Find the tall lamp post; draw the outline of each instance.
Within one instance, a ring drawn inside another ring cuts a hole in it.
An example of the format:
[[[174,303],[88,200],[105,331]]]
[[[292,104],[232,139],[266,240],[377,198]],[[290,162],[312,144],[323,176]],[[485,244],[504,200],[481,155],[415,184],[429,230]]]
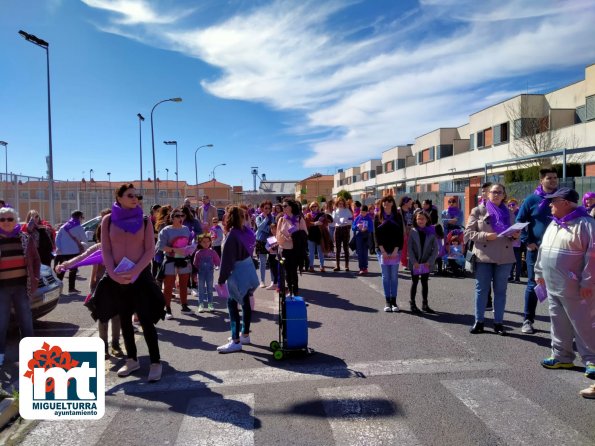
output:
[[[46,51],[47,79],[48,115],[49,154],[48,159],[48,176],[50,200],[49,218],[51,224],[55,224],[54,205],[54,187],[53,164],[52,135],[51,116],[50,84],[49,53],[49,43],[37,37],[22,30],[21,29],[18,33],[26,40],[42,48]]]
[[[219,164],[213,167],[212,172],[212,178],[214,182],[215,180],[215,171],[217,167],[222,166],[226,166],[226,163],[223,163]]]
[[[166,170],[166,182],[168,182],[169,173],[169,169],[168,168],[164,169]]]
[[[4,146],[6,152],[5,157],[5,175],[4,182],[8,185],[8,174],[7,159],[8,151],[7,147],[8,143],[4,141],[0,141],[0,145]],[[7,195],[8,186],[7,185],[5,188],[4,195],[3,199],[6,200],[6,193]]]
[[[141,195],[143,192],[143,176],[142,171],[143,173],[142,158],[142,133],[141,129],[142,125],[140,124],[146,119],[139,113],[138,112],[137,116],[139,119],[139,143],[140,165],[140,187]]]
[[[153,168],[154,176],[153,182],[154,184],[154,193],[155,203],[157,203],[158,198],[158,194],[157,183],[155,174],[157,170],[156,167],[155,151],[154,136],[153,113],[155,109],[159,104],[170,101],[173,102],[182,102],[182,98],[177,97],[175,98],[166,99],[160,101],[154,105],[151,111],[151,125],[152,147]]]
[[[198,147],[195,151],[195,172],[196,190],[196,194],[197,204],[198,206],[199,196],[198,180],[197,169],[197,154],[198,150],[204,147],[213,147],[213,144],[205,144],[207,145],[202,145]]]
[[[178,172],[178,145],[177,141],[173,140],[174,141],[164,141],[162,142],[166,145],[175,145],[176,159],[176,169],[175,173],[176,181],[176,194],[178,199],[179,197],[179,193]]]

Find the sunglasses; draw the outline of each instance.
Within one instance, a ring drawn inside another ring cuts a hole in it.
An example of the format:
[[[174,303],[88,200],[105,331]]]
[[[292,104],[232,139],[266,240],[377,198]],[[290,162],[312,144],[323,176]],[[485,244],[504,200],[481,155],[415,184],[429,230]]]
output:
[[[14,222],[16,220],[12,217],[1,217],[0,220],[0,222],[6,222],[6,221],[10,222]]]
[[[138,194],[134,194],[128,193],[130,194],[126,194],[126,197],[131,199],[136,198],[139,200],[142,200],[143,198],[143,196]]]
[[[286,204],[281,206],[284,208],[289,207],[290,207],[290,206]]]
[[[185,218],[185,215],[183,214],[177,214],[173,215],[173,218]]]

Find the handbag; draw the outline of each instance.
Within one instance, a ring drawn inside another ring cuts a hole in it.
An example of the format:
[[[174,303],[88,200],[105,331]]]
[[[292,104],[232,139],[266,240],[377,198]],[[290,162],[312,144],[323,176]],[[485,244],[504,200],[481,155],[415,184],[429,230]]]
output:
[[[351,239],[348,244],[349,248],[353,251],[356,251],[356,243],[355,234]]]
[[[476,268],[476,255],[471,251],[473,250],[467,250],[467,251],[465,255],[465,270],[470,273],[474,273]]]

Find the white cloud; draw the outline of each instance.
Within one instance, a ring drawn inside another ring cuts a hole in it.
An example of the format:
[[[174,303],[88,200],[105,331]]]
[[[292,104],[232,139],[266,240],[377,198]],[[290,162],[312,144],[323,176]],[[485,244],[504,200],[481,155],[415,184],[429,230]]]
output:
[[[274,108],[302,112],[303,119],[294,125],[294,133],[303,134],[313,153],[304,163],[309,167],[355,163],[379,155],[380,151],[398,144],[412,143],[415,137],[441,127],[461,125],[468,121],[468,114],[503,99],[512,79],[549,69],[582,66],[595,61],[595,11],[587,0],[563,1],[546,0],[536,6],[530,1],[486,1],[422,0],[416,13],[408,12],[407,19],[397,18],[391,22],[378,20],[373,24],[376,33],[354,41],[351,28],[334,26],[334,17],[351,5],[341,2],[274,2],[201,29],[182,29],[163,25],[151,27],[152,37],[164,46],[202,60],[221,69],[222,74],[213,80],[203,80],[202,85],[211,94],[223,98],[262,102]],[[119,24],[148,23],[157,13],[121,6],[130,3],[147,6],[141,1],[82,0],[89,5],[108,3],[126,18]]]
[[[120,17],[112,20],[114,24],[125,25],[154,24],[164,24],[173,23],[193,12],[193,9],[180,10],[166,13],[162,11],[158,12],[144,0],[81,0],[82,2],[91,7],[117,13]]]

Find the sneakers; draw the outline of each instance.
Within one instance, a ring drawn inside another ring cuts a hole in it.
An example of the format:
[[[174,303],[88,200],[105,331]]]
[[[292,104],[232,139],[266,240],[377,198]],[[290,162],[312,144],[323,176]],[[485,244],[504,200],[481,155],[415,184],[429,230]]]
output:
[[[212,303],[208,303],[208,307],[207,307],[209,312],[215,311],[214,310],[214,304]]]
[[[140,365],[138,361],[130,358],[128,360],[127,358],[125,365],[123,366],[117,371],[117,375],[120,377],[125,377],[129,375],[140,368]]]
[[[595,379],[595,364],[588,364],[586,367],[585,372],[585,376],[590,379]]]
[[[265,289],[270,290],[275,290],[277,288],[277,284],[273,283],[270,284],[270,285],[265,288]]]
[[[151,363],[150,368],[147,380],[150,382],[155,382],[160,380],[161,379],[162,371],[162,367],[161,363]]]
[[[192,288],[191,291],[191,295],[194,296],[198,296],[198,292],[197,288]]]
[[[230,341],[226,344],[217,347],[217,351],[220,353],[229,353],[238,352],[242,350],[242,346],[241,342],[235,344],[234,340]]]
[[[251,344],[250,336],[245,336],[241,335],[240,338],[240,344],[243,345],[247,345]],[[230,337],[229,336],[228,341],[232,341],[232,338]]]
[[[548,357],[550,358],[546,358],[541,361],[541,365],[545,368],[550,369],[570,369],[574,367],[574,365],[572,362],[568,363],[562,362],[552,357]]]
[[[82,293],[79,290],[75,289],[70,289],[68,292],[69,295],[78,295]]]
[[[168,312],[166,309],[166,313],[165,318],[167,320],[171,320],[175,318],[173,316],[170,309]]]
[[[494,332],[499,335],[502,336],[506,336],[506,332],[504,330],[503,324],[495,323],[494,324]]]
[[[186,314],[192,314],[192,310],[189,308],[187,304],[182,304],[181,313]]]
[[[199,303],[197,312],[200,313],[204,312],[205,310],[204,305],[203,303]]]
[[[387,302],[384,308],[384,311],[387,312],[392,312],[392,309],[390,303]]]
[[[260,282],[260,288],[266,288],[266,286],[264,282]]]
[[[521,332],[527,334],[534,334],[535,332],[533,325],[533,323],[529,320],[525,320],[523,323],[522,327]]]
[[[595,383],[587,388],[580,391],[579,394],[583,397],[589,399],[595,399]]]
[[[412,314],[416,314],[417,315],[421,314],[421,310],[419,309],[415,303],[411,303],[410,308]]]
[[[401,312],[400,311],[400,310],[397,304],[395,303],[392,304],[392,309],[391,311],[395,313]]]
[[[110,352],[112,356],[120,358],[120,357],[124,357],[124,353],[121,348],[119,344],[112,343]]]

